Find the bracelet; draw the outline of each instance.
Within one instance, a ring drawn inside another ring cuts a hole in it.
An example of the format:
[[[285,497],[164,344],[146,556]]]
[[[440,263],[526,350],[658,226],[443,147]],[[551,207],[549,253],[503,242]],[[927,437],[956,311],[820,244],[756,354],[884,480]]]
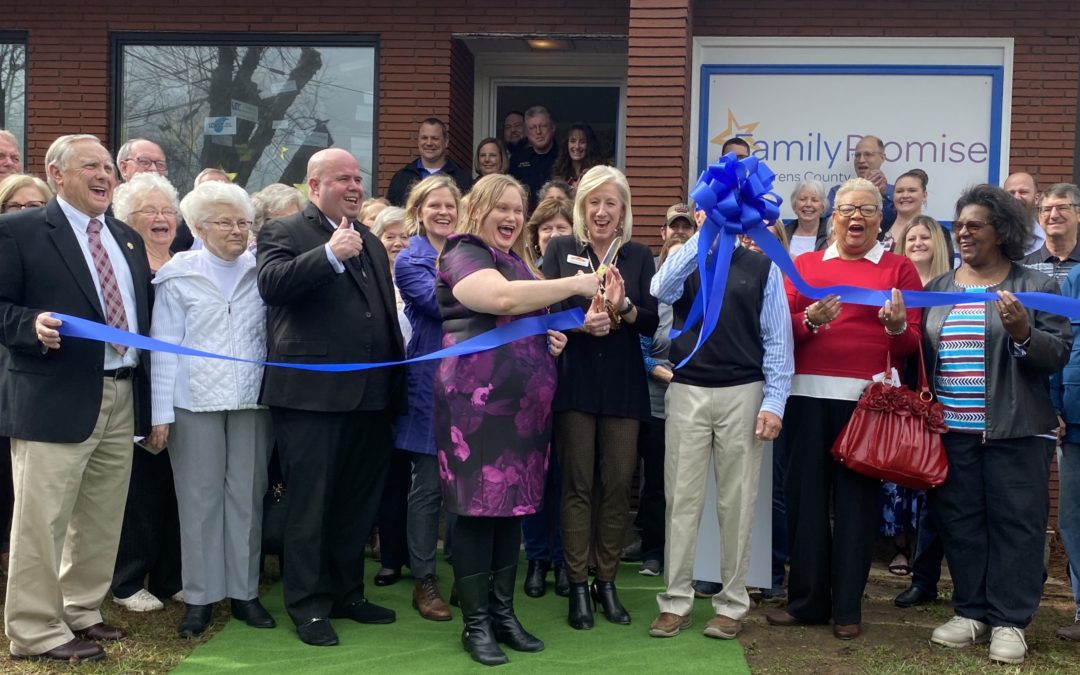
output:
[[[893,332],[889,331],[888,327],[885,325],[885,331],[887,335],[891,337],[895,337],[901,335],[906,331],[907,327],[907,321],[903,325],[897,332]]]
[[[811,333],[815,333],[825,324],[816,324],[809,318],[808,311],[804,309],[804,315],[803,322],[805,326],[809,329]]]

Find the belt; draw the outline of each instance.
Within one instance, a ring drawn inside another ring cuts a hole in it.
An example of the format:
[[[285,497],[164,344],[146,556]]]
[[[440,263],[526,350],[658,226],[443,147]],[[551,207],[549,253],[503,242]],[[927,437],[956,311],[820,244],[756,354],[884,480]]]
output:
[[[118,369],[106,370],[103,373],[104,378],[116,380],[127,380],[133,378],[135,369],[132,367],[123,367]]]

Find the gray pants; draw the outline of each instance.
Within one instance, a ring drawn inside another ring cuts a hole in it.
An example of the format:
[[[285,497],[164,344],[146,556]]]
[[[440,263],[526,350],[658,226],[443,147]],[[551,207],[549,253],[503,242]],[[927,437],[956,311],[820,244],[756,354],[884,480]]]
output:
[[[436,456],[410,452],[409,455],[412,461],[412,481],[408,497],[407,536],[411,570],[413,577],[417,579],[436,574],[436,554],[438,539],[438,529],[442,500],[438,461]]]
[[[169,453],[173,469],[180,519],[183,590],[186,603],[197,605],[211,604],[225,598],[249,600],[257,596],[261,545],[262,501],[267,489],[267,469],[272,441],[270,412],[266,410],[246,410],[197,413],[177,408],[169,439]]]

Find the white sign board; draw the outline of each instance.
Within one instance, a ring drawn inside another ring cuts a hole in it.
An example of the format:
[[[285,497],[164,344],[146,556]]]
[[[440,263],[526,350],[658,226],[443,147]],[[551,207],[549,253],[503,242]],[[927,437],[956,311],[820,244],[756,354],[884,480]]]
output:
[[[1008,157],[1012,40],[892,39],[856,40],[809,38],[801,40],[696,38],[695,43],[694,113],[690,173],[692,180],[719,157],[723,141],[738,135],[749,143],[752,152],[776,174],[774,189],[785,201],[780,215],[791,219],[790,193],[801,180],[820,179],[828,188],[854,176],[853,157],[855,146],[864,135],[878,136],[885,142],[885,163],[882,168],[891,183],[904,172],[918,167],[929,175],[927,215],[950,222],[957,197],[966,186],[984,182],[1000,184],[1008,172]]]

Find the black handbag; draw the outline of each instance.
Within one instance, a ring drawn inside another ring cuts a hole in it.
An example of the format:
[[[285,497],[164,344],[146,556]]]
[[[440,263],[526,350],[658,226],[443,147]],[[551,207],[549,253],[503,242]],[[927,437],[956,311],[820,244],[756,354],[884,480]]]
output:
[[[277,449],[275,446],[268,467],[269,487],[263,499],[262,536],[262,555],[281,555],[283,551],[283,546],[287,500],[287,491],[280,466]]]

